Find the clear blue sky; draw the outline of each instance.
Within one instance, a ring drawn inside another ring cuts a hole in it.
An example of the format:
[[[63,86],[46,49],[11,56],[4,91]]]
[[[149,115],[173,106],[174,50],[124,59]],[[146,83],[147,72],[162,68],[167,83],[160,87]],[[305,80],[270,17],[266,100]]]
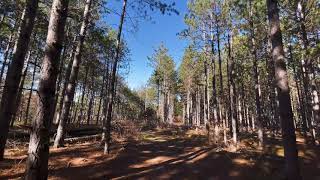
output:
[[[139,24],[139,28],[137,32],[133,33],[129,31],[130,27],[130,23],[126,23],[124,29],[124,34],[123,36],[128,43],[131,53],[131,58],[130,69],[129,73],[126,77],[126,80],[130,88],[137,88],[142,86],[146,84],[153,71],[152,67],[149,66],[147,57],[152,55],[154,48],[158,47],[162,41],[169,50],[169,54],[173,57],[175,62],[177,66],[179,65],[185,48],[187,44],[186,40],[183,40],[178,37],[177,34],[187,27],[185,25],[183,19],[187,9],[187,0],[168,0],[168,2],[176,2],[176,8],[180,14],[178,15],[172,14],[171,16],[167,15],[162,15],[160,12],[152,13],[152,17],[154,22],[141,20]],[[115,15],[108,15],[111,21],[111,25],[116,28],[119,21],[119,16]],[[108,7],[111,6],[119,12],[122,4],[122,2],[117,1],[113,4],[111,4],[115,1],[110,1]],[[129,8],[129,15],[131,14]],[[133,0],[128,0],[129,2]]]

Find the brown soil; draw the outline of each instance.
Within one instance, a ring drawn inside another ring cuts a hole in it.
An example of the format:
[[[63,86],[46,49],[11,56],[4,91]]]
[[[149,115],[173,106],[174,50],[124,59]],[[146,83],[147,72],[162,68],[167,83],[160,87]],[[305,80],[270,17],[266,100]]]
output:
[[[208,144],[205,134],[195,130],[184,130],[178,127],[175,127],[164,130],[159,129],[142,133],[137,137],[132,137],[125,140],[116,139],[119,141],[114,143],[111,154],[107,155],[103,155],[103,150],[98,141],[94,141],[68,145],[64,148],[50,150],[49,173],[49,179],[198,179],[227,180],[231,179],[238,180],[271,180],[284,179],[284,166],[283,149],[281,145],[280,138],[267,138],[265,147],[263,152],[256,149],[256,139],[243,136],[237,151]],[[320,180],[320,148],[305,145],[302,139],[298,138],[298,142],[301,170],[304,179],[309,180]],[[26,154],[26,148],[18,148],[6,150],[4,162],[0,162],[0,179],[18,179],[23,176]]]

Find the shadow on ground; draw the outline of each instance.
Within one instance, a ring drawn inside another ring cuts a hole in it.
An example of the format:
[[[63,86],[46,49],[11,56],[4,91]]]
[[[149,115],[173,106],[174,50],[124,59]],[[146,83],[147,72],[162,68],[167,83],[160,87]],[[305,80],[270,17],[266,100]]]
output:
[[[174,128],[167,130],[150,131],[142,134],[140,140],[129,140],[128,142],[118,143],[114,147],[113,155],[102,155],[102,149],[97,142],[93,143],[81,144],[73,147],[52,151],[49,166],[49,175],[50,179],[198,179],[227,180],[231,179],[238,180],[251,180],[249,179],[270,180],[285,179],[283,175],[284,169],[283,148],[282,150],[280,139],[274,138],[267,139],[267,143],[264,154],[254,149],[254,142],[250,143],[246,141],[242,145],[247,147],[235,152],[228,152],[218,147],[206,145],[206,138],[202,136],[193,136],[189,137],[185,136],[185,131],[178,128]],[[316,152],[320,153],[319,148],[310,148],[303,144],[299,144],[299,153],[301,160],[302,173],[304,178],[312,180],[320,179],[320,162]],[[12,178],[17,178],[22,176],[22,172],[18,172],[0,177],[5,179]]]

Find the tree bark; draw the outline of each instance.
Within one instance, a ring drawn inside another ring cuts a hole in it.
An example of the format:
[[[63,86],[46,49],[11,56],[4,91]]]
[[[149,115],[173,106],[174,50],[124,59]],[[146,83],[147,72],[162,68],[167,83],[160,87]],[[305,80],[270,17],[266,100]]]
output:
[[[238,142],[237,134],[238,130],[237,113],[237,109],[235,92],[236,90],[234,80],[234,60],[232,54],[232,31],[231,33],[230,31],[231,35],[229,33],[228,36],[228,60],[229,62],[227,63],[228,69],[228,75],[229,79],[228,83],[229,89],[229,97],[230,99],[229,104],[230,102],[229,109],[230,112],[229,112],[231,120],[232,134],[233,145],[236,147],[237,147],[237,140]]]
[[[188,87],[186,94],[187,92],[186,99],[186,116],[185,123],[186,125],[190,125],[190,90]]]
[[[263,148],[263,125],[262,118],[261,99],[261,95],[260,80],[258,66],[257,52],[256,48],[255,35],[253,17],[254,16],[253,11],[252,0],[250,0],[249,3],[249,8],[250,12],[249,15],[250,23],[251,43],[251,53],[253,60],[253,72],[255,87],[255,98],[256,112],[257,118],[256,123],[258,130],[259,147],[262,148]]]
[[[38,56],[37,56],[34,61],[33,68],[32,78],[31,85],[29,93],[29,96],[27,102],[27,107],[26,111],[24,124],[26,125],[28,121],[29,117],[30,104],[31,102],[32,94],[35,80],[35,76],[37,67]]]
[[[106,79],[104,84],[105,88],[105,93],[103,95],[103,103],[102,116],[103,114],[102,120],[102,124],[103,130],[102,134],[101,143],[105,143],[107,131],[106,120],[107,122],[107,115],[109,100],[110,87],[110,83],[109,62],[107,62],[106,72],[105,77],[106,75]]]
[[[122,12],[120,20],[119,28],[117,38],[117,45],[115,57],[112,69],[112,72],[110,86],[111,87],[110,92],[111,90],[109,97],[110,102],[109,102],[107,114],[106,129],[107,133],[106,136],[104,152],[105,154],[110,152],[111,133],[111,129],[112,111],[113,105],[116,92],[115,90],[116,74],[118,62],[120,58],[121,41],[122,29],[126,11],[127,0],[123,0],[123,5]]]
[[[66,123],[68,120],[70,111],[71,103],[73,102],[76,84],[76,83],[81,62],[81,58],[83,46],[86,34],[87,26],[89,22],[90,9],[92,0],[86,0],[86,3],[83,16],[83,20],[79,36],[79,41],[76,50],[74,58],[71,72],[64,98],[63,106],[60,120],[57,131],[57,135],[55,139],[54,146],[55,147],[57,148],[62,146],[63,144],[63,140],[65,131],[65,127]]]
[[[62,55],[61,56],[61,60],[59,66],[59,73],[57,82],[56,87],[55,103],[54,106],[56,117],[55,125],[59,123],[59,119],[60,111],[62,109],[57,109],[57,108],[61,87],[63,76],[64,66],[66,59],[67,52],[68,46],[68,42],[65,42],[64,46],[63,47]],[[68,37],[69,27],[67,27],[66,33],[66,37],[67,35]],[[63,100],[64,95],[63,95],[61,99],[60,101],[64,101]],[[64,90],[64,87],[62,87],[62,90]],[[65,94],[62,92],[61,92],[61,94]],[[58,108],[60,108],[59,106]],[[66,38],[67,40],[67,37]]]
[[[213,31],[213,23],[211,23],[211,49],[212,55],[211,59],[212,73],[212,106],[213,114],[214,132],[214,142],[217,143],[219,138],[219,128],[218,123],[220,120],[219,121],[218,110],[217,94],[216,85],[216,65],[214,56],[215,56],[214,38]],[[212,20],[212,17],[211,18]]]
[[[218,59],[219,77],[220,88],[219,92],[218,105],[220,121],[222,120],[223,130],[224,145],[225,144],[227,144],[226,124],[226,121],[224,116],[223,115],[223,108],[222,104],[224,100],[223,87],[222,67],[222,60],[220,46],[220,28],[218,18],[216,21],[216,31],[217,41],[218,55]]]
[[[300,91],[300,84],[298,78],[298,73],[294,64],[293,67],[294,78],[297,90],[298,98],[298,104],[299,106],[298,111],[301,117],[302,124],[302,128],[303,134],[306,140],[308,140],[308,138],[307,131],[308,133],[307,126],[307,122],[305,114],[306,112],[304,104],[302,101],[302,99]],[[293,55],[292,51],[292,47],[290,43],[288,47],[289,53],[289,57],[288,57],[290,62],[293,63],[294,63]]]
[[[3,60],[0,72],[0,86],[2,85],[2,81],[5,68],[8,64],[9,55],[13,39],[14,34],[13,31],[10,35],[6,48],[3,54]]]
[[[204,111],[205,111],[204,115],[205,115],[204,121],[204,125],[208,125],[207,124],[210,119],[209,106],[209,82],[208,67],[208,63],[206,58],[204,66],[205,70],[205,92],[204,96],[205,94],[204,103]]]
[[[102,102],[102,100],[106,98],[103,96],[107,96],[105,94],[105,87],[108,81],[107,82],[108,74],[108,64],[107,67],[106,67],[104,72],[105,72],[107,73],[103,74],[102,84],[100,93],[98,109],[96,120],[96,124],[98,124],[100,119],[100,113],[102,105],[103,100]],[[106,59],[106,63],[108,63],[107,61]]]
[[[13,115],[11,121],[11,125],[13,128],[14,122],[16,119],[17,112],[19,108],[21,100],[22,92],[23,94],[23,89],[25,81],[25,77],[26,78],[29,66],[29,64],[31,57],[31,53],[32,53],[30,49],[27,57],[26,60],[26,65],[22,75],[19,87],[17,94],[16,100],[14,108],[16,108],[13,111]]]
[[[59,68],[60,54],[63,46],[64,32],[68,9],[68,0],[54,0],[52,5],[49,23],[44,57],[41,68],[40,79],[38,87],[37,106],[37,114],[32,123],[32,128],[30,134],[30,138],[28,154],[26,164],[25,179],[48,179],[48,168],[49,146],[49,133],[54,115],[55,89]]]
[[[30,40],[31,35],[34,25],[34,21],[37,13],[38,5],[38,0],[27,0],[23,15],[21,24],[18,33],[18,37],[14,47],[12,61],[8,70],[3,91],[0,108],[0,160],[3,160],[5,146],[9,130],[9,124],[11,120],[14,113],[15,105],[15,100],[17,96],[17,93],[21,77],[23,66],[24,61],[28,48]]]
[[[61,92],[61,95],[59,96],[63,97],[60,99],[59,105],[56,112],[57,112],[55,124],[59,124],[61,117],[62,110],[65,94],[65,92],[67,88],[71,72],[73,62],[76,48],[75,46],[76,42],[77,36],[75,36],[72,45],[72,50],[70,54],[70,59],[67,66],[65,74],[65,78]]]
[[[91,76],[91,87],[90,92],[88,96],[89,100],[89,103],[87,113],[87,125],[89,125],[92,118],[91,115],[92,117],[92,111],[94,104],[95,93],[93,89],[94,75],[93,73]]]
[[[312,63],[311,56],[310,58],[309,41],[307,35],[307,33],[305,23],[305,5],[303,1],[302,0],[298,0],[297,5],[297,10],[296,14],[297,18],[296,18],[298,22],[300,31],[300,41],[304,51],[302,58],[303,78],[304,90],[306,102],[307,116],[307,120],[309,123],[310,131],[312,139],[312,142],[314,145],[315,141],[315,132],[313,124],[320,121],[320,117],[319,100],[318,94],[315,83],[315,79],[311,78],[314,73],[313,74],[314,70]]]
[[[291,105],[287,73],[286,67],[284,49],[283,51],[282,35],[280,27],[279,13],[278,4],[278,0],[267,0],[267,5],[269,24],[271,43],[272,41],[272,55],[275,66],[275,73],[276,85],[278,89],[278,95],[280,116],[282,129],[282,134],[286,164],[286,173],[288,180],[301,180],[298,158],[298,154],[296,144],[296,138],[294,126],[293,121],[293,115]]]
[[[81,100],[80,105],[80,115],[78,117],[78,121],[79,125],[80,125],[84,115],[83,113],[85,108],[84,105],[84,101],[86,93],[87,81],[89,71],[91,67],[90,66],[86,66],[85,69],[85,75],[84,82],[82,86]]]

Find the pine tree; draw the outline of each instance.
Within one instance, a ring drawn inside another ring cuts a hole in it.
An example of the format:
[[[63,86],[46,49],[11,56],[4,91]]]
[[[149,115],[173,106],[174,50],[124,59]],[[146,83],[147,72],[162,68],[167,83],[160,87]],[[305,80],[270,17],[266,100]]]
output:
[[[37,110],[37,114],[32,123],[32,129],[30,135],[30,139],[25,176],[26,179],[48,179],[48,174],[49,142],[50,138],[49,133],[51,125],[53,120],[54,114],[55,90],[59,67],[60,55],[63,45],[64,31],[68,10],[68,0],[54,0],[52,5],[46,43],[45,54],[41,67],[40,79],[38,87]]]
[[[286,175],[289,180],[297,180],[301,179],[299,167],[297,147],[296,146],[296,138],[294,125],[293,120],[293,116],[290,97],[288,82],[287,72],[283,47],[282,36],[280,25],[278,4],[278,0],[267,0],[268,17],[269,21],[270,36],[272,45],[272,56],[275,66],[275,76],[276,84],[278,91],[278,95],[280,116],[282,132],[284,151],[286,162]]]

